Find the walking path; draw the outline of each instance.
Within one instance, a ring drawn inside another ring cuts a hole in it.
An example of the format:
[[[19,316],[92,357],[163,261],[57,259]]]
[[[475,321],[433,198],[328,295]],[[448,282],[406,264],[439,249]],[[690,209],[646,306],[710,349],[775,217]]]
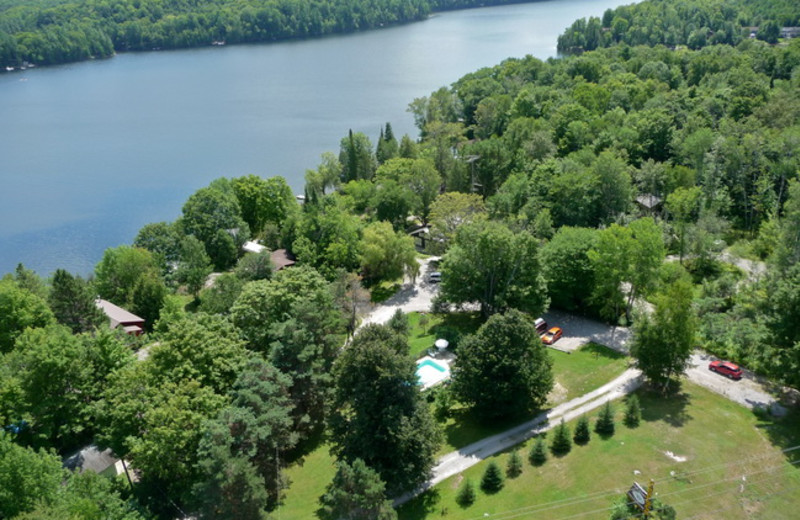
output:
[[[490,456],[520,443],[541,432],[547,431],[559,423],[561,419],[569,421],[603,405],[608,401],[616,399],[630,393],[641,385],[641,372],[637,369],[628,369],[614,380],[599,388],[582,396],[561,404],[548,411],[541,413],[531,420],[498,434],[483,439],[441,457],[433,470],[433,477],[418,488],[395,499],[394,506],[402,504],[440,482],[463,471]]]

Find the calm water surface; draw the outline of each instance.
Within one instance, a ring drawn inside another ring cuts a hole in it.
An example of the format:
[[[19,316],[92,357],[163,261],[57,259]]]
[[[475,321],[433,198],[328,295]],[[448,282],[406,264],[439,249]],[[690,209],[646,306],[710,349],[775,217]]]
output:
[[[479,68],[529,54],[544,59],[555,55],[556,37],[579,16],[601,15],[605,9],[631,2],[620,0],[553,0],[538,3],[448,12],[417,23],[358,34],[287,43],[120,55],[111,59],[0,75],[0,274],[10,271],[20,262],[46,276],[59,267],[81,274],[90,273],[106,248],[131,242],[143,224],[178,218],[183,202],[193,192],[219,176],[283,175],[296,192],[302,192],[305,170],[315,168],[323,151],[338,151],[339,142],[349,129],[366,133],[374,143],[384,122],[390,122],[398,137],[405,133],[417,136],[407,104]]]

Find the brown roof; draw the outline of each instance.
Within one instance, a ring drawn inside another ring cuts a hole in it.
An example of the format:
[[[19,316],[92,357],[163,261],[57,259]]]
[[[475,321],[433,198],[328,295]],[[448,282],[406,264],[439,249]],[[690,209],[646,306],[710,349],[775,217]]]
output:
[[[290,256],[286,249],[277,249],[279,250],[272,251],[270,255],[271,261],[276,272],[286,267],[293,266],[296,262],[294,258]]]

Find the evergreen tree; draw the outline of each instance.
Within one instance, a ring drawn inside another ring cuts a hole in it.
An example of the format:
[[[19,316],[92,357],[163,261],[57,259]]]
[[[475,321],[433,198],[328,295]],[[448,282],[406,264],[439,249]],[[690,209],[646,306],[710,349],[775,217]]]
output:
[[[590,439],[590,434],[589,421],[585,415],[580,417],[577,423],[575,431],[573,438],[574,442],[579,445],[584,445],[588,443]]]
[[[532,446],[528,456],[530,463],[535,466],[541,466],[547,459],[546,446],[544,441],[544,437],[540,435],[541,436],[537,436],[536,440]]]
[[[518,451],[515,450],[510,453],[506,469],[506,476],[509,478],[515,478],[521,474],[523,467],[521,458]]]
[[[551,445],[551,452],[555,455],[565,455],[571,450],[572,444],[569,427],[565,423],[563,419],[562,419],[559,425],[554,429],[553,439]]]
[[[488,465],[481,480],[480,488],[487,494],[492,494],[501,490],[504,484],[504,477],[496,461],[492,460]]]
[[[106,321],[106,317],[95,303],[95,296],[90,284],[79,276],[74,276],[61,268],[54,272],[51,284],[52,287],[47,301],[57,321],[69,327],[73,333],[87,332]]]
[[[337,471],[331,483],[327,486],[325,494],[319,499],[322,505],[318,513],[323,520],[397,520],[397,515],[390,502],[385,495],[385,484],[380,478],[377,472],[368,467],[362,459],[355,459],[352,464],[340,461],[337,465]]]
[[[614,412],[612,407],[610,401],[607,401],[601,410],[595,425],[595,432],[605,437],[609,437],[613,435],[615,431]]]
[[[398,308],[391,318],[387,324],[393,331],[407,338],[409,334],[409,322],[408,317],[402,310]]]
[[[465,479],[458,492],[456,496],[456,501],[460,506],[464,508],[468,507],[473,504],[476,498],[476,494],[473,483],[470,479]]]
[[[633,394],[628,397],[627,402],[624,421],[628,427],[633,428],[639,425],[641,418],[641,410],[639,400],[637,394]]]

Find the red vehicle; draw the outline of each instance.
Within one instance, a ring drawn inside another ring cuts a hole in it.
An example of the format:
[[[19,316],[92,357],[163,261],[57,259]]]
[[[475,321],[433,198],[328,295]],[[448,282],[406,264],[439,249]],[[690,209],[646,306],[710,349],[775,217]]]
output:
[[[561,338],[563,332],[560,327],[553,327],[547,331],[542,337],[543,343],[547,345],[551,345]]]
[[[738,365],[724,361],[713,361],[709,363],[709,370],[720,374],[735,380],[741,379],[743,374],[742,369]]]

